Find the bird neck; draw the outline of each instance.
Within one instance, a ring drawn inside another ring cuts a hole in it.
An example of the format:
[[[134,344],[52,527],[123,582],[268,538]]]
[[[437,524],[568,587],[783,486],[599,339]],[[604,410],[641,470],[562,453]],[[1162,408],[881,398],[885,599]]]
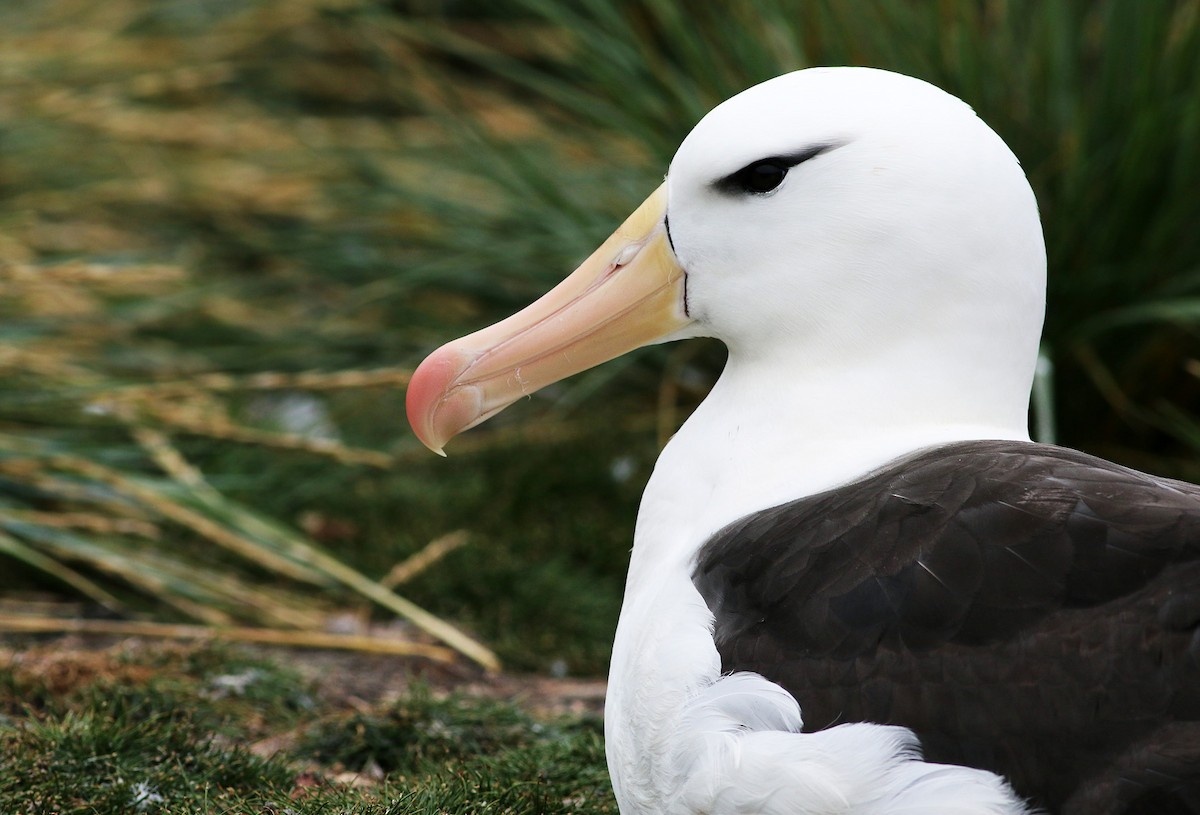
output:
[[[732,347],[728,363],[714,389],[664,449],[644,494],[635,539],[630,588],[635,590],[638,579],[632,572],[688,562],[699,546],[720,528],[746,514],[847,483],[917,448],[970,439],[1027,439],[1027,409],[1036,345],[1025,354],[1029,359],[1006,360],[981,348],[979,355],[952,348],[947,352],[897,343],[882,344],[869,359],[844,360],[817,353],[743,355]]]

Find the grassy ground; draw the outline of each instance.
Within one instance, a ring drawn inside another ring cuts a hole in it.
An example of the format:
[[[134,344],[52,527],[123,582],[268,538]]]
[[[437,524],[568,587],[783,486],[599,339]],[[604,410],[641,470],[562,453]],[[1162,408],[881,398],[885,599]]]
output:
[[[615,811],[604,763],[598,719],[591,715],[534,716],[514,703],[482,695],[448,693],[420,680],[390,684],[400,695],[384,700],[351,695],[328,679],[312,682],[293,667],[304,663],[293,654],[285,662],[232,649],[147,647],[128,642],[105,649],[33,648],[0,654],[0,811],[35,814],[216,813],[404,813],[602,813]]]
[[[563,276],[658,182],[678,141],[713,103],[757,80],[809,64],[854,63],[887,67],[931,79],[963,97],[1012,144],[1037,188],[1052,265],[1046,352],[1055,372],[1059,440],[1161,473],[1196,478],[1200,290],[1196,142],[1200,127],[1200,8],[1194,0],[1157,4],[1150,14],[1138,2],[878,3],[861,13],[835,2],[734,3],[720,13],[659,0],[421,4],[352,0],[115,0],[0,3],[0,141],[0,555],[11,565],[0,588],[52,590],[88,600],[93,612],[205,623],[320,630],[332,609],[354,603],[401,615],[405,606],[377,581],[432,540],[463,530],[471,541],[398,590],[488,642],[511,668],[596,673],[605,670],[638,495],[662,442],[703,395],[723,357],[712,345],[649,349],[543,391],[453,445],[448,462],[428,455],[403,426],[402,402],[407,373],[432,347],[513,311]]]
[[[1059,441],[1156,472],[1200,479],[1200,196],[1200,0],[849,4],[830,0],[740,0],[710,5],[658,0],[507,0],[503,3],[354,0],[11,0],[0,4],[0,608],[49,593],[69,615],[312,631],[338,620],[405,616],[401,595],[487,642],[510,669],[596,677],[606,670],[638,497],[662,443],[704,394],[723,357],[706,344],[649,349],[534,395],[433,458],[406,430],[402,408],[407,373],[435,346],[512,312],[556,282],[659,182],[677,143],[712,104],[752,83],[811,64],[870,64],[926,78],[965,98],[1015,148],[1035,187],[1046,229],[1051,281],[1045,352],[1054,365]],[[41,785],[46,811],[152,811],[169,792],[186,806],[253,811],[457,811],[483,807],[542,812],[605,807],[595,724],[544,725],[515,710],[418,697],[352,714],[277,667],[201,650],[112,657],[86,682],[50,683],[51,658],[7,667],[1,812],[32,782]],[[486,720],[497,730],[469,757],[409,737]],[[467,542],[401,585],[386,576],[432,541],[465,533]],[[374,778],[365,790],[330,780],[362,763]],[[302,730],[281,749],[239,749]],[[213,690],[228,676],[247,677],[243,693]],[[413,742],[417,765],[384,752]],[[545,765],[552,781],[544,791],[528,784]],[[402,635],[430,642],[429,632],[405,622]]]

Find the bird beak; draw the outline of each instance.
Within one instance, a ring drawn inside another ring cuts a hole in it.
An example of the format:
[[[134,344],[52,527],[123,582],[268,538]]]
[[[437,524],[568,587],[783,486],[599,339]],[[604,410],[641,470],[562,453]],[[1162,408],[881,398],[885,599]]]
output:
[[[684,309],[684,273],[675,258],[666,231],[667,189],[661,185],[579,268],[539,300],[507,319],[443,346],[423,361],[411,377],[406,397],[407,417],[418,438],[430,449],[444,456],[443,446],[457,434],[488,419],[518,399],[552,383],[663,338],[691,322]]]

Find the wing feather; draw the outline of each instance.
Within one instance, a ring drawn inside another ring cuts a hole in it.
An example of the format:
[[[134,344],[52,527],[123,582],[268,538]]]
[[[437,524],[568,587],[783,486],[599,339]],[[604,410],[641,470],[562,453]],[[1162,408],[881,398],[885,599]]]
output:
[[[809,729],[839,720],[907,725],[921,734],[929,757],[1007,773],[1021,792],[1053,808],[1088,799],[1087,778],[1109,778],[1122,761],[1139,767],[1139,779],[1154,776],[1152,736],[1170,722],[1200,720],[1200,486],[1157,478],[1069,449],[1018,442],[966,442],[918,452],[847,486],[743,517],[715,535],[699,550],[693,580],[714,615],[714,635],[724,671],[755,671],[793,692]],[[1198,744],[1192,759],[1200,767],[1200,743],[1179,740],[1162,772],[1169,776],[1180,760],[1178,744]]]

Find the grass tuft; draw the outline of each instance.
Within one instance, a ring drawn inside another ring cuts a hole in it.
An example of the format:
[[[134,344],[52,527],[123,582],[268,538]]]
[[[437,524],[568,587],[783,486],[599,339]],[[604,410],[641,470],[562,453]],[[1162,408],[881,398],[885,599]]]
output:
[[[0,736],[0,807],[11,812],[92,812],[96,813],[169,812],[185,801],[226,812],[235,806],[264,806],[274,801],[287,801],[292,773],[283,761],[260,759],[241,747],[218,745],[209,732],[183,713],[150,713],[143,707],[117,705],[68,712],[60,716],[33,720]]]
[[[352,769],[374,766],[386,773],[417,774],[432,763],[461,762],[470,758],[528,746],[531,739],[545,738],[545,728],[510,705],[489,700],[461,697],[435,698],[427,688],[416,687],[404,700],[385,712],[357,715],[317,728],[305,741],[305,752],[311,752],[321,763],[342,765]]]
[[[599,722],[593,718],[540,720],[507,702],[462,695],[440,696],[428,686],[418,684],[392,703],[372,706],[360,699],[347,711],[277,662],[230,648],[139,648],[92,652],[55,648],[7,655],[0,672],[0,811],[38,813],[219,812],[370,813],[507,812],[539,815],[616,812],[604,761]]]

